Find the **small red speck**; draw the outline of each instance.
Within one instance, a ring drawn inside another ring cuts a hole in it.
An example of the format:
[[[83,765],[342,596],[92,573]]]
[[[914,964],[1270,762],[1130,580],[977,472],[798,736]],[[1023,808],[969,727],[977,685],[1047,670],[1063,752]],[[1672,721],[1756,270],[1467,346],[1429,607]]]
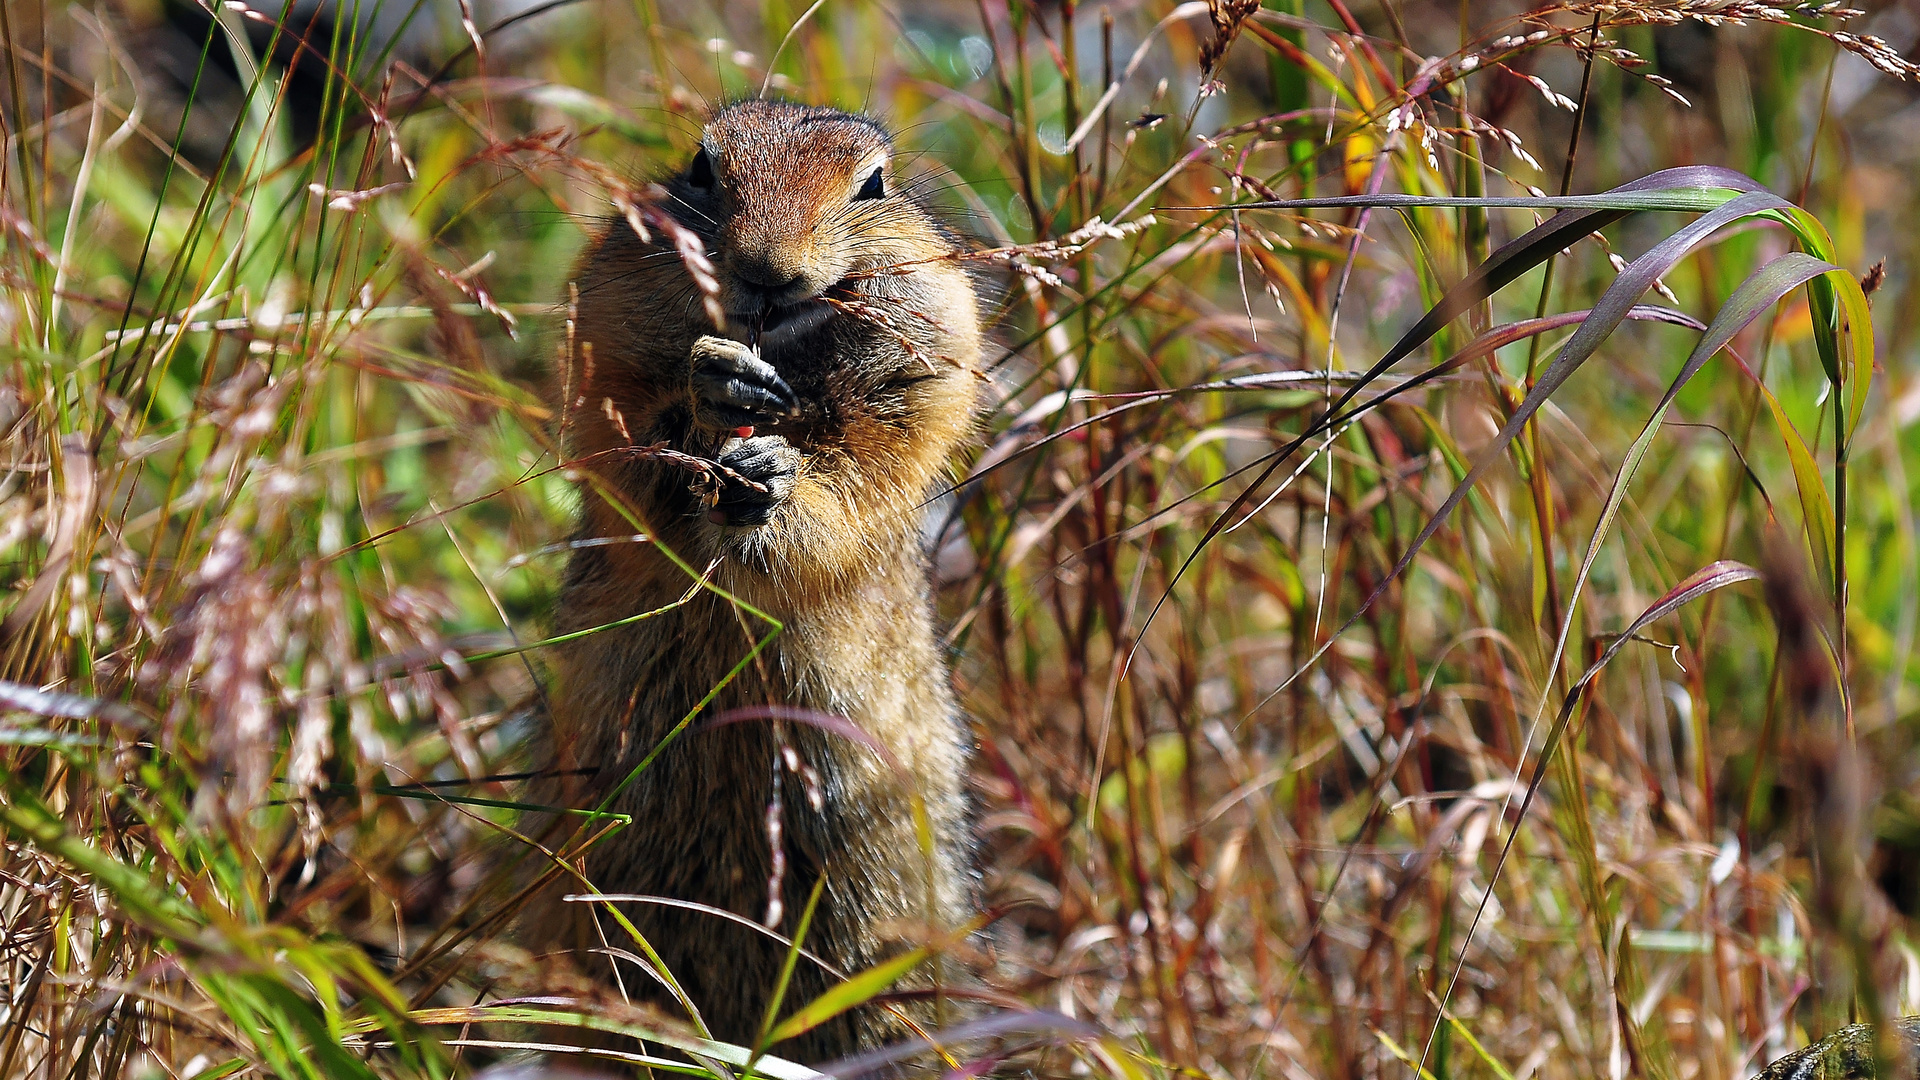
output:
[[[752,437],[755,429],[750,425],[742,426],[735,429],[735,433],[737,437],[744,439]]]

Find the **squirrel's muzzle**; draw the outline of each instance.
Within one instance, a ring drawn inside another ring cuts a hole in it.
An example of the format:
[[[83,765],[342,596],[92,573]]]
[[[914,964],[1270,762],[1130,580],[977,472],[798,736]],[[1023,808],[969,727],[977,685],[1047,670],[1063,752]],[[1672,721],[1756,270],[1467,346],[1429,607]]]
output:
[[[732,260],[730,269],[745,293],[769,307],[781,306],[809,298],[817,292],[808,274],[790,264],[770,259],[738,258]]]

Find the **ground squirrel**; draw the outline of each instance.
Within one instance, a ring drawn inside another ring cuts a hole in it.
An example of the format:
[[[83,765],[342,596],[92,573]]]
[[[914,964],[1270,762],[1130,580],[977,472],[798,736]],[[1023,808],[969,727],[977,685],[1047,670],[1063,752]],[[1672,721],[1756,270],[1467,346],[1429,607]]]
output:
[[[633,824],[591,850],[584,870],[601,890],[689,900],[760,922],[771,910],[769,805],[782,784],[782,932],[791,934],[817,880],[827,879],[805,946],[844,973],[861,971],[895,951],[920,928],[956,929],[971,916],[970,821],[963,781],[972,739],[956,708],[936,632],[920,522],[956,451],[972,437],[978,397],[979,300],[954,236],[895,179],[888,133],[873,120],[831,109],[752,99],[717,111],[688,167],[665,183],[668,212],[706,245],[727,326],[713,327],[681,254],[615,220],[590,247],[577,273],[577,333],[568,372],[567,454],[587,472],[579,540],[559,599],[558,631],[584,631],[687,598],[693,580],[658,549],[664,544],[719,588],[784,622],[785,628],[613,802]],[[704,590],[662,614],[560,647],[552,703],[559,761],[598,770],[585,804],[620,782],[739,664],[768,626]],[[786,950],[752,929],[685,908],[633,903],[623,907],[667,962],[717,1039],[752,1044]],[[781,1056],[817,1062],[903,1036],[895,1016],[867,1007],[774,1049]],[[546,941],[607,972],[583,904],[545,905]],[[848,719],[885,754],[829,726],[787,721],[783,735],[795,753],[786,762],[767,705]],[[788,1012],[836,981],[804,960],[785,999]],[[631,448],[658,446],[725,466],[704,484],[682,465]],[[923,855],[909,791],[924,800],[933,858]],[[650,977],[625,968],[625,989],[666,1001]],[[732,710],[759,710],[758,718],[714,725]]]

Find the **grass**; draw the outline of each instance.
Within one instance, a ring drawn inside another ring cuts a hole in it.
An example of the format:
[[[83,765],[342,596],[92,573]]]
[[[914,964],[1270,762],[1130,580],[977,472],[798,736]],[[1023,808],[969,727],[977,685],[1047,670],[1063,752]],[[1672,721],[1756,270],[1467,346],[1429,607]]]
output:
[[[555,8],[470,44],[457,24],[393,41],[346,21],[316,33],[292,80],[290,16],[230,5],[161,37],[145,12],[6,3],[0,378],[0,830],[0,1076],[473,1076],[574,1028],[641,1036],[701,1061],[654,1068],[806,1076],[770,1047],[725,1048],[517,950],[502,932],[519,898],[500,870],[538,749],[544,636],[574,506],[544,383],[564,336],[569,260],[604,215],[654,213],[643,177],[686,159],[708,102],[771,89],[884,117],[931,196],[979,239],[997,313],[990,421],[936,512],[941,600],[964,704],[975,721],[986,932],[956,951],[997,1003],[967,1038],[942,1040],[949,1068],[1105,1075],[1737,1078],[1849,1021],[1920,1011],[1920,669],[1917,665],[1914,159],[1893,118],[1916,108],[1898,19],[1796,7],[1556,4],[1520,19],[1479,4],[1108,6],[793,4],[675,13],[647,1]],[[885,990],[886,971],[768,1018],[772,1035]],[[1545,193],[1596,193],[1546,238],[1506,246],[1555,212]]]

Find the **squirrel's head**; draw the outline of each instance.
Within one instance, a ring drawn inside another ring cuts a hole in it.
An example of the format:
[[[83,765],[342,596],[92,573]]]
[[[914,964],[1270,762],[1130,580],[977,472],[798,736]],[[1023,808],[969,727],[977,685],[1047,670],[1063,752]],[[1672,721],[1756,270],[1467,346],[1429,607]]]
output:
[[[895,188],[890,137],[875,120],[833,109],[756,98],[729,105],[713,116],[689,165],[668,185],[678,204],[674,214],[705,238],[718,273],[722,303],[732,324],[770,338],[790,336],[827,320],[833,313],[827,304],[808,303],[828,294],[852,296],[863,291],[851,275],[938,257],[953,247],[926,211]]]

